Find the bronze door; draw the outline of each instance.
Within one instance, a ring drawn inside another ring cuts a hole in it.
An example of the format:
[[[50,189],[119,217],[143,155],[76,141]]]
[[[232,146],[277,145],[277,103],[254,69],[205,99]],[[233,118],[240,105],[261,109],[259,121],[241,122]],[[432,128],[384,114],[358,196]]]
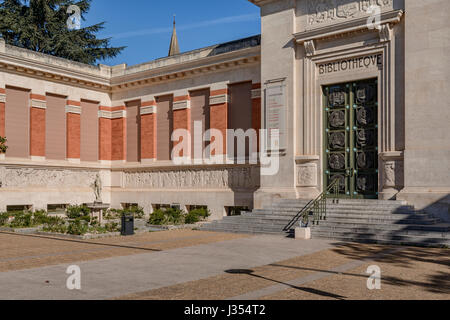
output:
[[[375,79],[327,86],[323,87],[324,99],[324,124],[325,130],[324,137],[325,187],[336,179],[340,179],[340,194],[345,197],[356,198],[378,198],[378,104],[377,81]]]

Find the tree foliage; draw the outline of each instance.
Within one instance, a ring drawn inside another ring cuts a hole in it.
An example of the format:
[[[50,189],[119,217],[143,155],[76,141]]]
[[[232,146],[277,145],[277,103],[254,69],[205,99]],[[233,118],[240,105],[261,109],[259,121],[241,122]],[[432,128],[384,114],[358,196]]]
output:
[[[88,64],[94,64],[99,60],[117,56],[125,47],[110,47],[110,38],[102,39],[97,39],[96,34],[104,28],[105,22],[83,27],[78,30],[69,30],[66,23],[70,16],[66,11],[71,4],[80,7],[81,21],[85,21],[85,15],[89,11],[92,0],[82,0],[78,1],[70,0],[0,0],[0,34],[8,44]]]
[[[6,153],[6,152],[8,148],[6,145],[7,139],[5,137],[1,137],[0,135],[0,154],[5,153]]]

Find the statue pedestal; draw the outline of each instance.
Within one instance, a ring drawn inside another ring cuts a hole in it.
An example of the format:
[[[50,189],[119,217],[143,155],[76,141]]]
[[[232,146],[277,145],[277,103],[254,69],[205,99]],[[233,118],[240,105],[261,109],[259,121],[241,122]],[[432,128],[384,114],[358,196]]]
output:
[[[110,206],[110,204],[106,204],[99,202],[93,202],[95,203],[87,204],[87,206],[91,211],[91,219],[95,217],[97,217],[100,225],[104,224],[103,223],[103,211],[109,208]]]

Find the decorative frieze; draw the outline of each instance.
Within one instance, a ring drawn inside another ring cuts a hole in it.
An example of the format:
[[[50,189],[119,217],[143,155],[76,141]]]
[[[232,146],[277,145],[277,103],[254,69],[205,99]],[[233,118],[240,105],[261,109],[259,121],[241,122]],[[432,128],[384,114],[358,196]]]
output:
[[[210,106],[212,106],[222,104],[229,103],[230,99],[229,95],[227,94],[223,94],[221,95],[211,96],[210,99]]]
[[[47,102],[43,100],[33,99],[31,101],[31,107],[34,108],[45,109],[47,108],[46,103]]]
[[[158,113],[157,112],[157,106],[148,106],[144,107],[141,107],[140,112],[141,115],[154,114]]]
[[[175,111],[177,110],[190,109],[190,100],[184,100],[180,101],[177,101],[173,103],[173,110]]]
[[[43,187],[56,187],[60,188],[69,187],[90,187],[96,178],[97,171],[63,169],[41,168],[18,168],[0,167],[0,179],[2,188],[20,188]]]
[[[369,14],[367,11],[372,6],[379,6],[382,10],[386,8],[392,8],[392,0],[358,0],[353,1],[345,0],[308,0],[308,25],[311,26],[327,23],[338,22]]]
[[[81,106],[67,105],[65,108],[65,112],[68,113],[77,114],[81,114]]]
[[[109,111],[103,110],[99,110],[98,112],[98,116],[99,118],[114,119],[126,118],[126,110]]]
[[[259,172],[257,167],[244,167],[240,168],[232,168],[214,169],[214,168],[174,170],[163,170],[127,172],[124,173],[124,188],[130,188],[168,189],[227,189],[231,188],[236,189],[254,189],[259,187]]]

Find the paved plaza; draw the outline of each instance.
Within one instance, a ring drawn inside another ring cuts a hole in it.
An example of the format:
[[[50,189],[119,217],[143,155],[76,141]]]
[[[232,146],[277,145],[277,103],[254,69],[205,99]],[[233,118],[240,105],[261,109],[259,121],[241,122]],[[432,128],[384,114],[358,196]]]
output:
[[[266,235],[253,236],[186,230],[176,230],[141,234],[129,237],[118,237],[88,241],[64,239],[41,236],[0,233],[0,299],[149,299],[153,300],[208,299],[271,300],[338,299],[370,299],[450,299],[450,250],[423,248],[368,245],[322,240],[299,241],[278,236]],[[81,273],[81,290],[68,290],[66,286],[68,275],[65,270],[72,265],[80,266]],[[381,290],[371,290],[367,288],[367,268],[374,265],[381,269]]]

